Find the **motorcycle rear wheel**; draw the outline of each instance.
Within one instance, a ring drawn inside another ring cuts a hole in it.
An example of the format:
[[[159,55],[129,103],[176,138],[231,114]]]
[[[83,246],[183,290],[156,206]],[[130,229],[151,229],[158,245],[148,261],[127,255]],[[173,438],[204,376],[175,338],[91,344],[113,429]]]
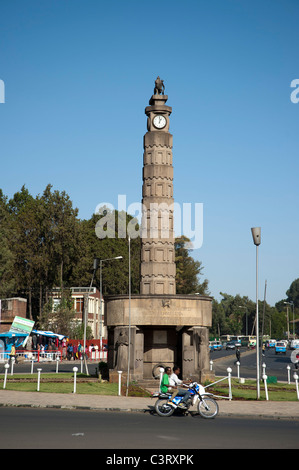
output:
[[[165,398],[163,399],[158,399],[155,404],[155,409],[158,415],[162,417],[168,417],[172,415],[174,411],[174,408],[171,406],[166,404],[170,400]]]
[[[218,415],[219,409],[218,403],[211,397],[206,396],[202,396],[202,401],[198,401],[198,411],[200,415],[204,418],[209,419],[214,418]]]

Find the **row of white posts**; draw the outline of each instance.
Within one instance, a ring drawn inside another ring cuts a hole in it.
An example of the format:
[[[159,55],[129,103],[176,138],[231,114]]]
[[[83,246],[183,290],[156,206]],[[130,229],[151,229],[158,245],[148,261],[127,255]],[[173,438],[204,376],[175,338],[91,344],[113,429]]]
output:
[[[269,400],[267,384],[267,380],[268,376],[266,374],[266,365],[264,362],[262,365],[263,370],[262,373],[262,378],[264,382],[266,398],[266,400]],[[232,397],[231,386],[231,376],[232,370],[229,366],[229,368],[227,368],[228,375],[229,391],[229,397],[228,397],[231,401]],[[296,372],[292,375],[295,381],[296,387],[297,398],[299,401],[299,391],[298,380],[299,378],[297,373]],[[237,378],[240,379],[240,362],[238,361],[236,362],[237,368]],[[291,367],[289,364],[287,367],[288,380],[288,384],[290,384],[290,373]],[[209,386],[211,386],[223,380],[227,380],[225,378],[218,381],[208,385]],[[210,371],[212,371],[213,366],[213,362],[211,359],[210,364]]]
[[[56,373],[60,372],[59,371],[59,363],[61,359],[58,355],[55,360],[56,360]],[[12,358],[11,365],[11,375],[13,375],[14,370],[14,366],[15,360],[16,359]],[[31,372],[29,373],[33,374],[34,364],[35,361],[34,358],[32,358],[31,363]],[[83,357],[79,358],[81,359],[81,373],[83,373]]]
[[[262,364],[263,369],[263,373],[262,377],[264,381],[266,397],[266,401],[270,398],[268,396],[267,381],[267,376],[265,372],[266,364]],[[230,401],[232,399],[231,380],[231,376],[232,370],[229,366],[227,369],[228,375],[229,393],[228,397]],[[4,378],[3,389],[7,388],[6,387],[7,379],[7,375],[9,366],[7,362],[4,367],[5,369],[5,374]],[[293,376],[296,384],[296,390],[298,401],[299,399],[298,374],[296,372]],[[73,393],[76,393],[76,379],[78,370],[77,366],[73,368],[74,376],[74,384]],[[122,371],[118,371],[119,376],[118,385],[118,396],[122,395],[121,394],[121,379]],[[40,374],[42,370],[41,368],[36,369],[38,373],[37,384],[37,391],[40,391]],[[290,370],[291,368],[288,364],[287,368],[288,372],[288,382],[290,385]],[[239,361],[236,363],[237,367],[237,373],[239,380],[240,378],[239,369],[240,365]],[[160,368],[160,384],[164,372],[164,368]],[[205,387],[206,388],[226,379],[226,377]],[[14,359],[11,364],[11,376],[13,374]],[[58,367],[59,359],[57,359],[56,372],[58,374]],[[211,359],[210,364],[210,370],[212,371],[213,362]],[[31,375],[33,372],[33,362],[32,360],[31,371]],[[82,370],[82,364],[81,367]]]
[[[10,366],[7,362],[4,366],[5,370],[4,380],[3,385],[3,389],[6,389],[7,380],[8,370]],[[37,368],[37,391],[40,391],[40,378],[42,369],[41,368]],[[78,369],[79,368],[75,367],[73,368],[74,376],[74,384],[73,393],[76,393],[76,380]],[[14,361],[12,361],[11,375],[13,375],[13,367]],[[33,365],[31,369],[32,371],[33,374]]]

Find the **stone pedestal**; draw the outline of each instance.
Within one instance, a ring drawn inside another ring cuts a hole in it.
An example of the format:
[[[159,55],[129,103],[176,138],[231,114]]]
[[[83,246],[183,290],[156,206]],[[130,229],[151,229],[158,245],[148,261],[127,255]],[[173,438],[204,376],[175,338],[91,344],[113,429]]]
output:
[[[133,295],[130,303],[128,294],[117,296],[107,296],[105,300],[105,319],[107,323],[109,335],[108,340],[109,347],[108,352],[108,361],[109,369],[127,372],[128,366],[129,324],[131,324],[131,331],[130,374],[131,380],[139,380],[143,378],[153,378],[153,370],[160,365],[164,367],[168,365],[172,368],[174,364],[180,365],[184,379],[189,377],[195,380],[202,380],[203,375],[209,373],[209,364],[210,358],[208,344],[208,330],[207,326],[211,326],[212,320],[211,298],[207,296],[184,295],[160,296]]]

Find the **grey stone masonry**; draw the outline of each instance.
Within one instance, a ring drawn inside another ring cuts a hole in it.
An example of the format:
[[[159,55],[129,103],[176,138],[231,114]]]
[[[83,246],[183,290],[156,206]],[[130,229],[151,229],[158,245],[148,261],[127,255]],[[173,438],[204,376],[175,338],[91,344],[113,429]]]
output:
[[[169,118],[172,111],[171,107],[165,105],[168,95],[153,95],[150,100],[149,105],[144,109],[147,116],[147,132],[144,137],[143,172],[142,205],[143,203],[141,249],[141,270],[140,293],[147,295],[168,294],[172,295],[176,293],[175,276],[176,276],[173,223],[173,175],[172,152],[173,138],[169,131]]]

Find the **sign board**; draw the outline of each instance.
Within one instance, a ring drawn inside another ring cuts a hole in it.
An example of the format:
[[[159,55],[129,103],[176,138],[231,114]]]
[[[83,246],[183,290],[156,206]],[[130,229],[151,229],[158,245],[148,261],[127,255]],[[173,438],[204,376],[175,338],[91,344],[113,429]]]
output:
[[[12,333],[22,333],[27,335],[31,335],[30,334],[33,328],[35,322],[31,320],[21,317],[15,316],[13,322],[9,331]]]

